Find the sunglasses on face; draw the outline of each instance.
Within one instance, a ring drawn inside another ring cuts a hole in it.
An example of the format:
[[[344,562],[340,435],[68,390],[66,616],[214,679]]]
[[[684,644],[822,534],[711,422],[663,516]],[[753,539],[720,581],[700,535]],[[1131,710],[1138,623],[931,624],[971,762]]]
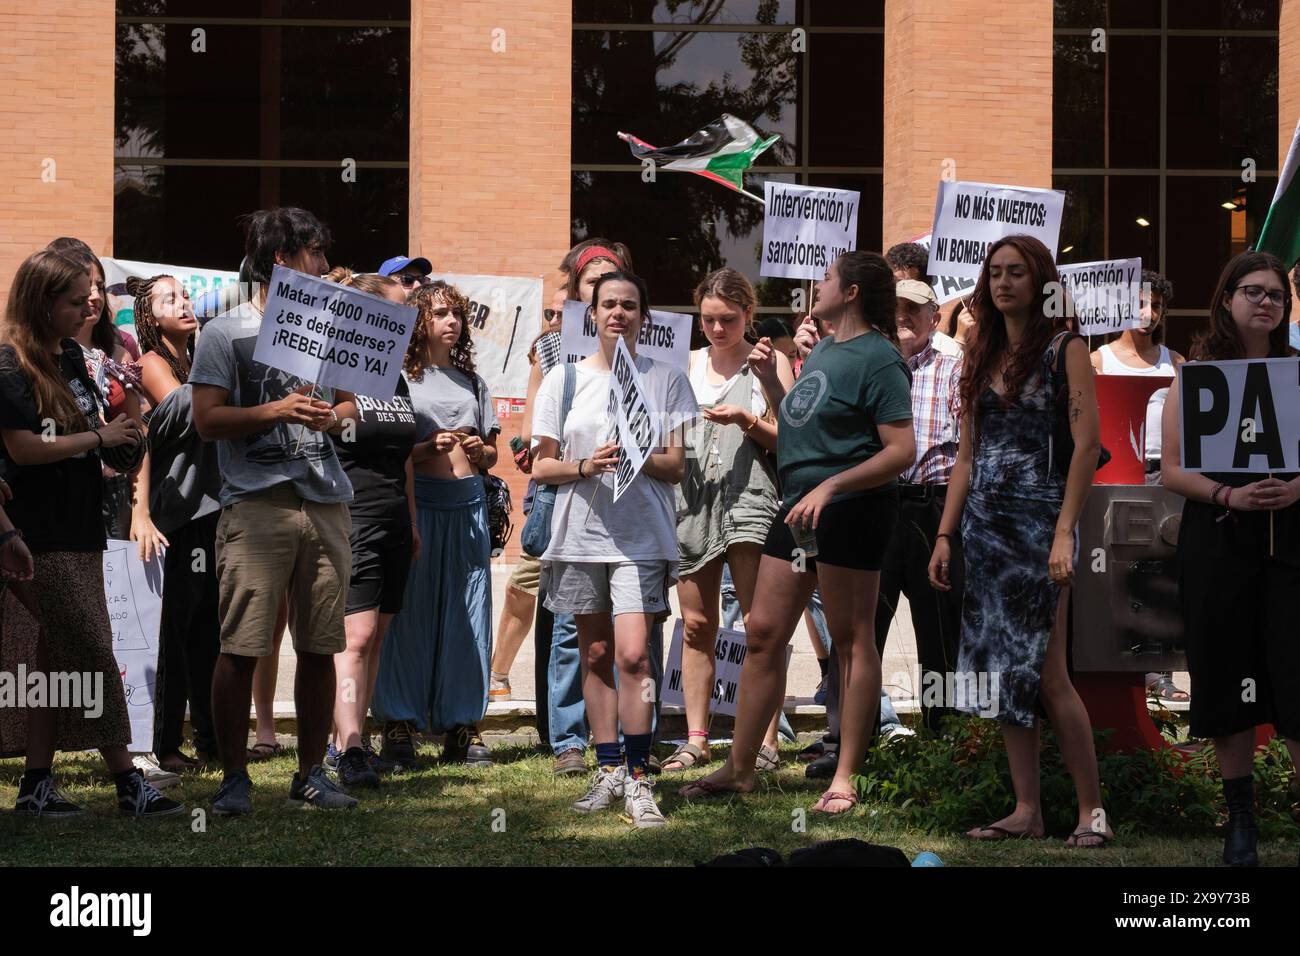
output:
[[[546,321],[551,322],[560,320],[563,314],[562,310],[547,308],[549,309],[544,309],[544,317]]]
[[[396,276],[396,277],[403,287],[409,289],[421,285],[427,285],[433,280],[428,276],[416,276],[405,274]]]

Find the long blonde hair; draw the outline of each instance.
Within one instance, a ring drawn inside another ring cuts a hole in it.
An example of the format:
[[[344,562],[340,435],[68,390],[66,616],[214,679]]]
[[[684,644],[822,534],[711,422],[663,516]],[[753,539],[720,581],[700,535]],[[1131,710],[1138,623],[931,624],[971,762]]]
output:
[[[53,349],[60,341],[49,314],[54,302],[78,280],[87,276],[86,268],[81,262],[60,252],[42,250],[31,255],[19,266],[10,290],[3,322],[0,326],[0,343],[12,347],[19,370],[30,380],[38,416],[53,420],[64,435],[86,430],[87,424],[63,375]]]

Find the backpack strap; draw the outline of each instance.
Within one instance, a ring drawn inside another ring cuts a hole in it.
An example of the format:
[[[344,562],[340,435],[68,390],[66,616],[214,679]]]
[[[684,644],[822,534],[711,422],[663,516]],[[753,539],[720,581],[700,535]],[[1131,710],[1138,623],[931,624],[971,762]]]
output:
[[[576,366],[572,363],[565,363],[563,367],[564,380],[558,430],[561,436],[560,443],[562,454],[564,428],[565,422],[573,404],[576,388]]]

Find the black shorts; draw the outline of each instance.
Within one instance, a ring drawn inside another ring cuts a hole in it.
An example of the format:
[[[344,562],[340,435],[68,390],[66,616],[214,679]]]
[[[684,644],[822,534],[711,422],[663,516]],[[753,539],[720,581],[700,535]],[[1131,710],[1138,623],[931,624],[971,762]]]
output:
[[[351,535],[352,569],[346,605],[346,614],[375,609],[384,614],[396,614],[401,610],[411,561],[412,536],[409,524],[353,523]]]
[[[899,503],[897,487],[891,486],[887,489],[833,502],[822,510],[815,533],[817,548],[817,557],[805,559],[804,570],[812,572],[819,561],[828,565],[858,570],[879,571],[898,519]],[[794,560],[798,546],[794,535],[785,520],[791,509],[783,507],[778,512],[769,530],[762,553],[783,560]]]

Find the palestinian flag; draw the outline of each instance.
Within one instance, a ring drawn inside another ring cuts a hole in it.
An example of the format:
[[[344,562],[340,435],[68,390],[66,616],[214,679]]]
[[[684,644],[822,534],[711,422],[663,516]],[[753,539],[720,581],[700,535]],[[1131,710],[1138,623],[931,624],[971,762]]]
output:
[[[743,189],[743,173],[752,166],[754,159],[781,138],[778,134],[762,140],[750,125],[728,114],[719,118],[672,147],[657,148],[631,134],[619,132],[618,136],[629,144],[633,157],[642,161],[649,159],[665,170],[692,172],[757,199]]]
[[[1300,257],[1300,183],[1297,179],[1297,168],[1300,164],[1300,123],[1298,123],[1294,137],[1283,167],[1272,203],[1255,246],[1256,250],[1274,254],[1282,261],[1285,268],[1290,270]]]

